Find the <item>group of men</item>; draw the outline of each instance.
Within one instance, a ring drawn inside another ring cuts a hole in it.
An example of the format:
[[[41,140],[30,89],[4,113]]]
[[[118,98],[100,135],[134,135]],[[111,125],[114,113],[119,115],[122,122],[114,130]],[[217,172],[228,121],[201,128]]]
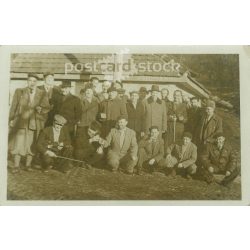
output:
[[[159,171],[171,176],[178,174],[191,179],[197,172],[201,173],[207,182],[213,182],[213,173],[219,173],[225,176],[222,183],[226,184],[232,181],[238,175],[239,171],[236,154],[229,144],[223,133],[222,119],[215,112],[215,101],[207,100],[201,105],[197,96],[190,99],[184,97],[181,90],[176,90],[173,95],[173,101],[169,101],[169,92],[167,88],[160,89],[158,85],[154,84],[149,91],[145,87],[141,87],[138,91],[132,91],[127,95],[122,83],[118,81],[113,82],[105,81],[100,83],[98,78],[93,78],[84,85],[78,97],[71,93],[71,81],[64,80],[60,86],[55,86],[53,73],[44,73],[44,85],[37,86],[39,78],[36,74],[29,74],[27,87],[16,90],[11,104],[9,119],[10,128],[9,133],[9,152],[13,160],[12,173],[19,173],[21,158],[25,158],[25,170],[33,171],[33,166],[39,163],[46,173],[52,168],[56,168],[67,173],[72,164],[79,166],[108,166],[112,172],[122,171],[128,174]],[[101,92],[97,88],[101,84]]]

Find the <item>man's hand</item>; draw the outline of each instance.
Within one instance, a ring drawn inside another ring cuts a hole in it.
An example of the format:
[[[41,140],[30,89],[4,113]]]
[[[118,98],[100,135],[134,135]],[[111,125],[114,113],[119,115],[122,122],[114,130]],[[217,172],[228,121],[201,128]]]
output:
[[[210,173],[214,173],[214,168],[213,167],[209,167],[208,170]]]
[[[38,106],[34,109],[36,109],[37,113],[41,113],[42,109],[42,107]]]
[[[98,147],[96,152],[98,153],[96,154],[103,154],[103,148],[102,147]]]
[[[141,132],[141,137],[144,137],[145,136],[145,132]]]
[[[57,157],[57,156],[53,151],[47,150],[45,154],[46,155],[48,155],[50,157]]]
[[[149,165],[153,165],[155,163],[155,159],[154,158],[149,161]]]
[[[226,171],[226,172],[225,176],[227,177],[231,175],[231,172],[230,171]]]
[[[98,141],[100,145],[104,145],[105,141],[105,140],[101,138],[100,137]]]
[[[57,150],[61,150],[64,146],[64,143],[62,142],[60,142],[57,148],[59,149]]]
[[[183,168],[183,164],[181,163],[179,163],[178,166],[178,168]]]
[[[9,123],[10,127],[13,127],[14,125],[14,121],[12,119]]]
[[[135,161],[137,160],[137,157],[135,156],[131,156],[132,160]]]
[[[179,121],[183,121],[184,120],[184,116],[180,115],[182,116],[179,116],[178,120],[179,118]]]

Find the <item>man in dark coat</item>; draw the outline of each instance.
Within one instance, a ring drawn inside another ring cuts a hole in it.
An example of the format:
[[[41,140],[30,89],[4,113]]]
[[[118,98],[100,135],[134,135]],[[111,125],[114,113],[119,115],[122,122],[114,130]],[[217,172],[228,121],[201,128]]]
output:
[[[81,108],[81,104],[80,100],[77,96],[73,95],[70,93],[71,87],[71,82],[66,80],[62,82],[61,88],[61,92],[54,101],[54,108],[53,113],[58,114],[59,114],[64,117],[67,121],[66,125],[70,134],[71,140],[74,140],[75,132],[77,123],[80,121],[82,111]]]
[[[123,116],[127,117],[127,112],[126,105],[123,101],[118,98],[117,94],[117,89],[111,86],[108,90],[109,95],[109,99],[104,101],[100,103],[100,120],[102,123],[103,130],[102,132],[102,136],[105,137],[107,136],[111,129],[111,128],[115,127],[118,117]]]
[[[101,125],[98,121],[93,121],[88,127],[88,129],[81,134],[77,134],[75,143],[74,148],[74,155],[76,159],[86,162],[82,164],[83,167],[98,166],[98,165],[104,157],[103,150],[100,143],[98,142],[100,141]]]
[[[137,171],[138,175],[142,175],[142,168],[145,167],[148,171],[153,172],[158,169],[160,169],[166,167],[163,159],[164,155],[164,142],[160,135],[158,126],[152,126],[150,129],[150,134],[149,136],[145,136],[140,142],[138,146],[139,147],[138,152],[138,156]]]
[[[231,146],[222,133],[219,133],[214,136],[215,138],[215,142],[206,144],[205,150],[203,152],[201,158],[201,162],[204,174],[205,180],[209,183],[214,181],[213,174],[223,174],[224,178],[220,184],[226,185],[232,182],[238,175],[240,170],[238,165],[237,158],[237,154],[236,150],[233,150]]]
[[[141,137],[141,133],[143,132],[143,128],[144,110],[143,105],[139,99],[139,93],[136,91],[134,91],[130,93],[131,98],[130,99],[127,103],[128,122],[128,124],[127,126],[135,131],[137,136],[137,140],[139,140]]]
[[[174,102],[169,104],[168,117],[168,129],[166,134],[165,141],[166,146],[165,149],[174,143],[181,143],[185,125],[187,121],[187,111],[186,106],[182,101],[182,93],[179,89],[174,92]]]
[[[214,136],[215,136],[219,133],[223,133],[222,123],[222,119],[216,114],[215,113],[215,102],[210,100],[208,100],[206,104],[205,114],[203,114],[197,126],[195,140],[196,145],[202,150],[202,147],[208,143],[212,143],[215,141]]]
[[[70,164],[67,160],[57,158],[57,156],[67,157],[71,158],[73,150],[71,143],[70,137],[66,126],[64,126],[66,122],[65,118],[59,115],[55,115],[54,119],[53,126],[45,128],[41,133],[38,139],[36,147],[43,167],[46,172],[52,168],[55,167],[64,172],[68,172]]]
[[[192,97],[190,101],[191,101],[191,107],[187,109],[187,122],[185,126],[185,130],[190,132],[194,137],[195,133],[195,132],[201,119],[202,114],[202,110],[200,106],[199,105],[199,98],[197,97]]]
[[[44,85],[38,86],[38,88],[44,91],[47,101],[50,105],[50,111],[45,115],[43,117],[44,126],[46,127],[48,126],[52,126],[55,114],[53,112],[54,101],[60,93],[60,89],[56,86],[54,86],[54,74],[51,72],[47,72],[43,74],[44,78]]]

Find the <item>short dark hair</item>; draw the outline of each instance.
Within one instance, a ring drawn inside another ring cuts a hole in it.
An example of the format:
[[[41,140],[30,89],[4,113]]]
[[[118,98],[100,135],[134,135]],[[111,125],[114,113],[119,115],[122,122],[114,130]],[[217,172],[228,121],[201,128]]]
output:
[[[150,133],[153,129],[157,129],[159,132],[159,127],[157,126],[151,126],[149,129]]]
[[[127,121],[128,121],[128,117],[125,115],[120,115],[117,120],[118,121],[124,119]]]
[[[101,132],[101,125],[98,121],[94,121],[90,123],[92,124],[89,125],[89,129],[93,130],[94,131],[98,131],[96,132],[100,134]]]

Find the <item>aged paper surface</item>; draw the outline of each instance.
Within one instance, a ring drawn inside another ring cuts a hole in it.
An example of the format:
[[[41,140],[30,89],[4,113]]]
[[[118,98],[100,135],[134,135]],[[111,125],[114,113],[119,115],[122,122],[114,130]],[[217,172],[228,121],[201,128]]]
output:
[[[249,203],[249,170],[247,166],[249,147],[247,126],[249,119],[247,96],[249,92],[250,66],[250,48],[241,46],[1,46],[0,50],[1,106],[1,204],[16,205],[71,204],[79,205],[100,204],[159,205],[188,204],[245,205]]]

